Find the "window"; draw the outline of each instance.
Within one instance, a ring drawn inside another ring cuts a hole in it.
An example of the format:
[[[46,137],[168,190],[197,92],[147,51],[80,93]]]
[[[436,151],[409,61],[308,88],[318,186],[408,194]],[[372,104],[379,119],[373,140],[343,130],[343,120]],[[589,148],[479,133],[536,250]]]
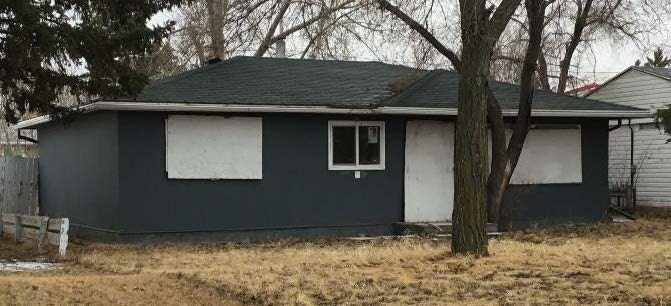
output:
[[[384,147],[385,142],[384,135],[384,122],[378,121],[329,121],[329,143],[329,170],[384,170],[385,166]]]
[[[234,117],[212,116],[172,115],[166,119],[166,171],[169,179],[262,179],[262,117]]]

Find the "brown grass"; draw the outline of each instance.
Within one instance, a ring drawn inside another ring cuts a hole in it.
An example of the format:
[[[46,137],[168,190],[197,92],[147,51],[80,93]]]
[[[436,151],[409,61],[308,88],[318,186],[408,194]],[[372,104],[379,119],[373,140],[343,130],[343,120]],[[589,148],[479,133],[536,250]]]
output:
[[[492,256],[482,259],[451,256],[448,242],[416,238],[359,242],[330,240],[317,242],[281,241],[256,244],[164,245],[143,247],[95,244],[79,246],[63,271],[0,274],[0,305],[5,302],[22,304],[51,302],[109,304],[117,301],[121,304],[215,304],[219,303],[268,304],[587,304],[671,304],[671,219],[650,219],[621,224],[609,224],[541,231],[513,232],[489,243]]]

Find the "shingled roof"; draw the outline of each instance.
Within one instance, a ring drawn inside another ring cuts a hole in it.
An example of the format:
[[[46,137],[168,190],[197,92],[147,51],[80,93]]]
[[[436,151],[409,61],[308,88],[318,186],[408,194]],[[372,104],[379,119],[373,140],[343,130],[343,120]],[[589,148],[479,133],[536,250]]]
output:
[[[364,62],[321,60],[306,60],[270,58],[235,57],[228,60],[216,63],[150,84],[136,98],[125,98],[116,100],[147,102],[176,102],[234,104],[293,105],[360,107],[367,107],[378,104],[393,96],[392,83],[410,80],[426,75],[427,71],[396,65],[390,65],[377,62]]]
[[[311,106],[322,106],[348,108],[365,108],[391,106],[396,107],[457,108],[458,76],[456,72],[444,70],[427,71],[403,66],[372,62],[240,57],[235,57],[228,60],[216,63],[152,83],[138,96],[118,99],[113,101],[136,102],[184,103]],[[535,90],[533,105],[534,110],[588,110],[641,111],[636,108],[544,91]],[[517,109],[519,86],[493,81],[492,89],[504,109]]]

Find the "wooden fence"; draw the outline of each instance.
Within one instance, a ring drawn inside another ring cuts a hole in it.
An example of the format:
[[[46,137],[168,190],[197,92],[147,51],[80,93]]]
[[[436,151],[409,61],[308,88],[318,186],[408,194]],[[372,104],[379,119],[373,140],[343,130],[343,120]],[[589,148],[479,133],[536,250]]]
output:
[[[17,242],[32,240],[36,241],[38,249],[41,249],[45,243],[59,247],[59,254],[65,257],[68,241],[69,221],[67,218],[53,219],[41,216],[29,216],[17,214],[0,214],[0,236],[7,234],[12,235]]]
[[[27,158],[18,156],[6,155],[0,156],[0,213],[7,213],[29,215],[38,215],[38,165],[37,158]]]

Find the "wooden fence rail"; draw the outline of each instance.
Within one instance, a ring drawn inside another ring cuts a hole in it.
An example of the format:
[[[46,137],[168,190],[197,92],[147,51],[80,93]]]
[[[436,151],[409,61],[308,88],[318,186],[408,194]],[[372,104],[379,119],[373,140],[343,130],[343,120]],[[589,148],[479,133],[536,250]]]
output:
[[[31,216],[16,214],[0,214],[0,236],[6,233],[14,236],[15,241],[19,242],[29,240],[35,240],[38,248],[41,249],[45,243],[59,247],[59,255],[65,256],[68,243],[69,220],[66,218],[52,219],[48,217],[40,216]]]

